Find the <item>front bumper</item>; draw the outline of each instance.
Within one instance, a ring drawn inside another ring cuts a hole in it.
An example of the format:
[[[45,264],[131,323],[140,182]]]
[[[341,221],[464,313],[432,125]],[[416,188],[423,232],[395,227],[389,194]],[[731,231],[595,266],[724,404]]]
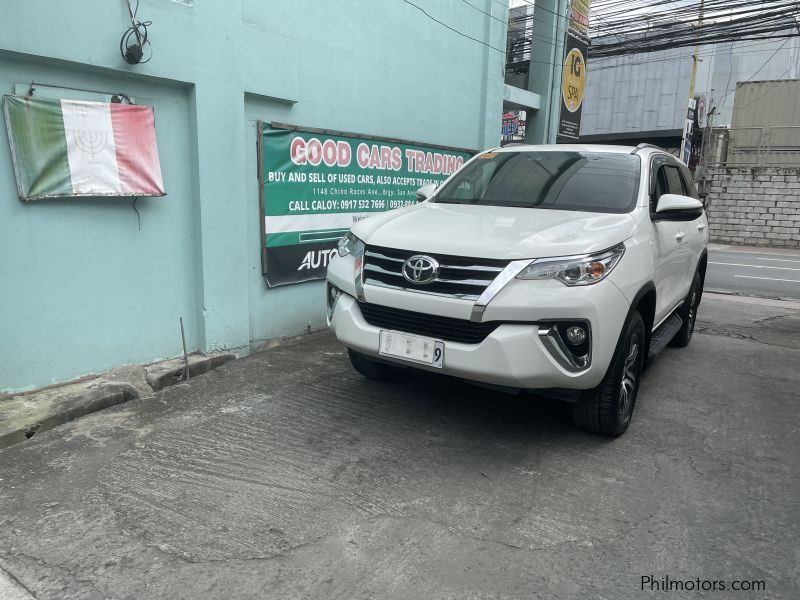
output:
[[[411,366],[466,379],[495,385],[529,389],[557,388],[588,389],[599,384],[608,368],[630,305],[617,287],[608,280],[592,286],[569,288],[556,281],[516,281],[508,285],[487,307],[482,320],[504,322],[478,344],[467,344],[445,340],[444,368],[440,369],[397,361],[400,365]],[[577,371],[566,369],[546,346],[538,331],[550,326],[545,323],[562,319],[581,319],[590,322],[592,341],[592,358],[589,368]],[[425,314],[459,318],[469,320],[473,302],[366,285],[364,291],[366,302]],[[342,343],[364,354],[390,362],[394,361],[378,354],[380,328],[370,324],[364,319],[358,300],[344,292],[336,303],[330,319],[331,328]],[[332,277],[334,284],[343,283]]]

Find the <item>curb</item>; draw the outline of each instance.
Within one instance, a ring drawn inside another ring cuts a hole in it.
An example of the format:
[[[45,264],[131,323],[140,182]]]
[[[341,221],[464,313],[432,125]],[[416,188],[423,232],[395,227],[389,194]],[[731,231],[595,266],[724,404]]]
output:
[[[108,379],[110,371],[104,377],[79,380],[62,385],[51,386],[9,397],[0,397],[0,449],[25,441],[40,432],[45,431],[92,413],[141,397],[139,390],[131,383],[132,379],[115,381]],[[185,363],[183,357],[143,366],[144,371],[134,381],[146,397],[148,386],[155,392],[183,381]],[[209,356],[195,354],[188,356],[190,379],[217,368],[234,359],[235,354],[220,354]]]
[[[134,387],[126,383],[106,383],[94,388],[66,386],[45,391],[33,398],[29,395],[17,396],[0,404],[0,448],[4,448],[29,439],[39,432],[45,431],[78,418],[133,399],[138,399],[139,395]]]
[[[146,383],[155,391],[159,391],[169,386],[182,382],[184,373],[185,365],[183,358],[176,358],[146,366]],[[196,355],[188,355],[189,371],[189,379],[217,368],[230,361],[235,359],[235,354],[219,354],[208,356],[194,354]]]

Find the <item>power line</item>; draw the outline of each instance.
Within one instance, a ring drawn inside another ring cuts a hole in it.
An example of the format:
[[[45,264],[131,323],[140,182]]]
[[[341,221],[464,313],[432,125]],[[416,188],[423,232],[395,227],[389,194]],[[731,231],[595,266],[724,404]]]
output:
[[[428,18],[449,30],[463,37],[481,44],[500,53],[504,56],[506,55],[506,51],[500,48],[498,48],[484,41],[469,35],[453,27],[431,15],[423,8],[409,0],[402,0],[407,4],[415,8],[424,14]]]
[[[749,78],[739,83],[749,82],[773,59],[784,46],[788,43],[789,39],[787,38],[773,53]],[[734,89],[718,99],[717,101],[718,103],[728,96],[737,90]],[[788,72],[788,68],[786,72]]]
[[[606,61],[619,60],[623,56],[597,57],[587,62],[587,68],[593,72],[601,70],[613,69],[627,67],[635,67],[641,65],[660,62],[691,60],[692,54],[682,54],[678,55],[666,56],[632,62],[622,63],[616,62],[612,64],[602,64]],[[773,44],[773,40],[782,38],[769,37],[760,39],[766,40],[750,44],[745,44],[731,47],[731,54],[741,55],[762,52],[770,52],[772,48],[761,50],[750,50],[746,52],[741,52],[742,49]],[[712,56],[717,52],[716,49],[698,53],[698,57],[703,57]],[[729,87],[730,80],[726,86],[726,92]],[[595,65],[599,62],[600,66]]]
[[[705,43],[757,39],[766,34],[794,28],[797,24],[793,17],[800,15],[800,4],[795,0],[704,0],[704,21],[696,26],[691,23],[699,17],[699,4],[687,5],[675,0],[657,0],[644,4],[635,4],[633,0],[601,1],[593,6],[600,8],[593,13],[599,16],[599,24],[595,23],[592,28],[594,41],[589,54],[596,56],[611,56],[623,54],[649,52],[674,47],[681,47]]]
[[[504,25],[508,25],[508,20],[503,20],[495,16],[489,12],[487,12],[465,0],[460,0],[465,4],[471,7],[481,13],[499,22]]]

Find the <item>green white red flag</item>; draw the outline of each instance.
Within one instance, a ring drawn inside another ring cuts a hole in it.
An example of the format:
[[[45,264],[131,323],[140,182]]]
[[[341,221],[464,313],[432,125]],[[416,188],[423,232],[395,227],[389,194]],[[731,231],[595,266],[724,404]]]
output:
[[[23,200],[70,196],[165,196],[157,147],[153,108],[144,106],[80,101],[44,99],[26,96],[4,96],[4,107],[19,193]]]

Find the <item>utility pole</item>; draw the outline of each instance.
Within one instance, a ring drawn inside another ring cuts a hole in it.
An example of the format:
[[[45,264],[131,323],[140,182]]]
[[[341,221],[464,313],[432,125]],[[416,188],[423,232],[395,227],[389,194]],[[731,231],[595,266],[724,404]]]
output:
[[[684,131],[681,149],[681,157],[687,165],[691,154],[691,142],[693,127],[693,123],[689,122],[689,118],[693,113],[696,78],[699,59],[699,31],[703,24],[704,10],[704,0],[700,0],[698,22],[698,28],[695,33],[695,44],[692,58],[693,62],[691,75],[687,106],[687,119],[684,127]]]
[[[689,100],[694,99],[695,91],[696,77],[699,59],[699,29],[702,27],[704,14],[704,0],[700,0],[698,23],[698,29],[695,36],[695,42],[693,54],[693,61],[692,72],[690,81],[689,96]]]

